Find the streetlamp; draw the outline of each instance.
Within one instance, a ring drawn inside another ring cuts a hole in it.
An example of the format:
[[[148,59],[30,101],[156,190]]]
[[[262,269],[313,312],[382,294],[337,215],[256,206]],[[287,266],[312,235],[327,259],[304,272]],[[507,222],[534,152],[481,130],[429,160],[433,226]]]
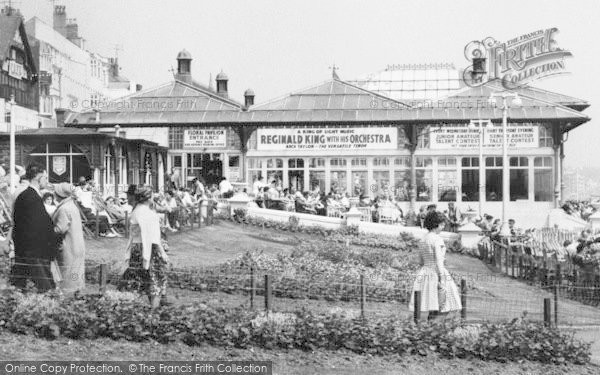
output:
[[[15,100],[14,94],[11,94],[9,105],[10,121],[9,125],[10,127],[9,150],[9,167],[10,171],[9,176],[9,189],[11,196],[14,195],[16,188],[14,182],[16,170],[15,155],[15,134],[14,111]]]
[[[502,166],[503,164],[502,193],[502,220],[503,222],[500,233],[501,236],[510,236],[510,231],[508,227],[508,219],[506,211],[509,200],[510,190],[509,184],[510,182],[509,163],[508,154],[508,134],[507,130],[508,122],[508,107],[507,98],[512,98],[512,104],[516,106],[521,106],[522,102],[517,93],[511,92],[500,92],[498,93],[492,92],[488,100],[490,104],[495,104],[495,98],[502,98],[503,121],[502,125],[503,139],[503,159]]]
[[[482,217],[482,200],[485,193],[485,186],[484,182],[485,175],[482,173],[484,164],[483,157],[483,148],[484,138],[483,127],[483,123],[485,123],[485,129],[489,130],[493,128],[492,122],[488,120],[473,120],[469,124],[467,129],[472,130],[478,129],[479,139],[479,182],[478,186],[479,208],[479,216]]]

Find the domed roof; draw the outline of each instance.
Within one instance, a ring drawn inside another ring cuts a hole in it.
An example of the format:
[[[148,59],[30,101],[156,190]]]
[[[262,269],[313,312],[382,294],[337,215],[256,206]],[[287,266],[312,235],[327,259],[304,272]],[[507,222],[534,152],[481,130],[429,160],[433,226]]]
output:
[[[255,96],[255,94],[253,90],[249,88],[250,89],[248,89],[244,92],[244,96]]]
[[[178,61],[180,59],[187,59],[191,60],[192,58],[190,53],[185,49],[184,49],[178,53],[177,57]]]
[[[222,71],[216,76],[216,80],[228,80],[228,76]]]

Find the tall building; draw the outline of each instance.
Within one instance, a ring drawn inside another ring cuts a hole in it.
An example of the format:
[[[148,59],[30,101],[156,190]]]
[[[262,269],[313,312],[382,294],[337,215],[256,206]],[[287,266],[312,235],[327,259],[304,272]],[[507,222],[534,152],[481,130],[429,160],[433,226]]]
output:
[[[107,58],[95,52],[87,50],[85,46],[85,41],[79,34],[79,29],[76,19],[67,18],[65,6],[58,5],[54,7],[53,24],[49,25],[37,17],[30,18],[25,24],[26,31],[31,41],[35,60],[39,68],[40,73],[39,86],[39,107],[40,119],[43,127],[56,126],[55,109],[67,107],[77,112],[97,108],[102,102],[130,94],[136,90],[136,85],[121,74],[117,58]]]

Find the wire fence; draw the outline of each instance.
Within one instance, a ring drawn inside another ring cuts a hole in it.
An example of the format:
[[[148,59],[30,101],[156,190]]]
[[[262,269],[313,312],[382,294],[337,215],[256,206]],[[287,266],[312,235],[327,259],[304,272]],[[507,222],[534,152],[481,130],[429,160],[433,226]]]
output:
[[[394,280],[378,279],[360,275],[356,277],[346,276],[342,279],[307,273],[297,273],[293,275],[282,273],[275,273],[244,266],[237,269],[223,270],[207,267],[192,270],[172,269],[166,271],[169,280],[168,295],[177,296],[177,301],[185,303],[210,300],[228,306],[242,306],[253,309],[285,313],[304,309],[324,313],[337,313],[351,316],[425,319],[420,313],[420,305],[415,307],[416,314],[409,308],[414,278],[403,275]],[[506,287],[494,288],[492,293],[486,286],[503,280],[492,280],[477,282],[468,281],[468,275],[460,275],[457,279],[463,308],[451,314],[470,322],[493,321],[509,321],[516,318],[523,318],[534,321],[543,321],[548,324],[577,326],[600,325],[600,288],[596,285],[581,285],[561,283],[556,279],[543,285],[532,286],[522,283],[502,283]],[[89,292],[104,292],[108,289],[118,288],[121,272],[114,267],[105,263],[86,265],[86,278]],[[31,260],[20,260],[11,265],[32,266]],[[11,275],[12,281],[30,277],[20,275]],[[4,273],[8,273],[9,267],[4,266]]]
[[[560,260],[555,254],[550,257],[545,249],[539,250],[540,256],[535,256],[533,250],[527,251],[522,244],[515,245],[508,241],[501,242],[491,241],[490,245],[480,247],[480,258],[494,269],[506,275],[511,278],[523,281],[530,285],[546,288],[558,287],[561,298],[574,300],[587,305],[600,306],[600,270],[596,267],[582,268],[572,262],[568,256]]]

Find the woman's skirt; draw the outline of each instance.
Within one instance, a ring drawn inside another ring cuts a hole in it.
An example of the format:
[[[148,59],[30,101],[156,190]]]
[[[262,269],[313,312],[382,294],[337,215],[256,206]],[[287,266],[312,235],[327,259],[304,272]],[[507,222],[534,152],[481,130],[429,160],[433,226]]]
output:
[[[442,313],[453,311],[462,310],[462,305],[460,299],[460,295],[451,275],[445,268],[442,270],[441,285],[441,290],[444,293],[441,299],[439,298],[438,285],[438,277],[436,269],[432,267],[422,267],[417,273],[413,286],[413,290],[410,299],[409,310],[414,312],[414,301],[415,291],[419,291],[421,295],[421,300],[420,311],[424,312],[431,311],[438,311]]]
[[[136,291],[140,293],[144,293],[150,296],[160,296],[166,294],[167,279],[166,270],[166,263],[159,254],[159,250],[157,245],[153,243],[152,248],[149,269],[143,269],[142,248],[142,243],[135,243],[131,245],[129,268],[125,271],[118,285],[118,290],[123,291]]]

